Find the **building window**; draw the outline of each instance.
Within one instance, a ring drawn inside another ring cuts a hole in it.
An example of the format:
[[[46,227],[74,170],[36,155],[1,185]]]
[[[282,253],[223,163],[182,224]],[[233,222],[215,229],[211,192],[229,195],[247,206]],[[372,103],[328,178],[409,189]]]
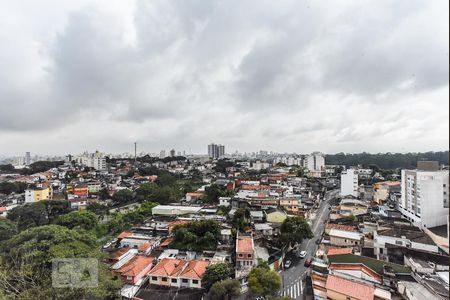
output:
[[[198,284],[199,281],[197,280],[192,280],[193,285],[194,284]]]
[[[247,255],[249,259],[250,258],[253,256],[250,254]]]
[[[172,278],[171,281],[172,283],[176,283],[179,281],[175,278]]]
[[[241,254],[237,255],[241,258],[243,257],[243,254]]]
[[[163,282],[167,282],[167,278],[166,277],[162,277],[161,279]]]
[[[380,254],[383,254],[383,248],[380,248],[379,250]]]
[[[152,276],[152,281],[156,281],[159,279],[155,276]]]
[[[182,279],[182,283],[188,283],[188,279]]]

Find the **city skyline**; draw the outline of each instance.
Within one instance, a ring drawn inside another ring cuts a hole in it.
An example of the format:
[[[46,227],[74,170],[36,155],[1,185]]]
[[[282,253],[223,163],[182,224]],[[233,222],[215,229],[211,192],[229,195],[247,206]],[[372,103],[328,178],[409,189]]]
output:
[[[349,152],[401,152],[448,149],[448,1],[382,2],[374,6],[360,1],[344,3],[289,1],[285,2],[261,1],[236,2],[204,1],[179,2],[175,1],[99,1],[27,2],[10,1],[3,6],[0,17],[3,21],[0,33],[0,43],[10,46],[0,49],[1,70],[0,103],[3,108],[0,112],[0,155],[28,152],[38,153],[77,153],[87,149],[104,149],[116,153],[129,151],[133,142],[138,141],[142,150],[158,153],[162,149],[181,149],[188,144],[192,153],[204,153],[204,146],[213,140],[247,153],[255,149],[271,149],[278,152],[312,152],[318,150],[326,153]]]

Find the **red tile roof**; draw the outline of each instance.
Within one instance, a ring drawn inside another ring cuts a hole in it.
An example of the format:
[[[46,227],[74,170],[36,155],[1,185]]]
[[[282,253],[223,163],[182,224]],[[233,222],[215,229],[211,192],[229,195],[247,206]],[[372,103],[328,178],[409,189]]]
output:
[[[203,276],[210,262],[206,261],[189,261],[187,266],[186,267],[181,273],[179,276],[183,278],[196,279],[200,280]]]
[[[353,226],[337,224],[329,223],[327,225],[326,223],[325,229],[336,229],[346,231],[354,231],[354,227]]]
[[[239,236],[237,240],[236,248],[236,252],[243,253],[253,253],[254,251],[254,247],[253,238],[250,236]]]
[[[118,239],[122,239],[127,237],[131,237],[133,234],[134,233],[130,232],[125,231],[123,232],[117,236]]]
[[[170,244],[173,240],[173,238],[168,238],[160,244],[160,247],[165,247],[170,245]]]
[[[146,242],[142,244],[138,247],[138,248],[139,251],[144,252],[142,251],[146,251],[153,245],[149,242]]]
[[[203,193],[201,192],[190,192],[185,194],[187,195],[185,196],[195,196],[193,197],[198,196],[203,196]]]
[[[172,276],[172,274],[175,274],[176,269],[180,267],[183,263],[183,261],[176,259],[163,258],[165,259],[161,260],[153,269],[152,268],[148,274],[152,276],[162,276],[166,277],[168,276]]]
[[[116,271],[118,272],[123,276],[135,276],[141,273],[143,270],[151,265],[155,259],[154,257],[151,257],[136,255],[128,262]]]
[[[196,279],[200,280],[203,276],[209,263],[208,261],[197,261],[199,260],[188,261],[180,260],[176,259],[164,258],[147,274],[151,276],[174,277],[180,277],[192,279]]]
[[[118,248],[120,249],[116,249],[110,252],[109,253],[109,258],[112,260],[117,260],[124,254],[130,250],[130,248]]]
[[[357,263],[332,263],[328,266],[330,270],[357,270],[362,272],[376,280],[380,283],[382,283],[382,277],[376,272],[370,268],[363,264]]]
[[[346,279],[333,275],[329,275],[326,282],[326,289],[348,296],[355,299],[362,300],[374,300],[374,295],[375,287],[367,285],[354,281]]]
[[[344,254],[352,254],[353,251],[352,248],[329,248],[327,254],[328,256]]]

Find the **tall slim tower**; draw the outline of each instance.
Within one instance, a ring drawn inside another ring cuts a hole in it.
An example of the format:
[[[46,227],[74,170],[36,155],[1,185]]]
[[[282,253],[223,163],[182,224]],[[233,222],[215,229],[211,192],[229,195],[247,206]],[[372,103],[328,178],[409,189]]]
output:
[[[137,142],[135,142],[134,144],[135,152],[134,163],[136,166],[137,162]]]

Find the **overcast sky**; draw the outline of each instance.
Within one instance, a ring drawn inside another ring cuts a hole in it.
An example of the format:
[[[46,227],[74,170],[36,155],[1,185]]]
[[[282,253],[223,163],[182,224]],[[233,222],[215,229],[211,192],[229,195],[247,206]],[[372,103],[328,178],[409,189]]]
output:
[[[85,151],[124,152],[133,150],[133,142],[137,140],[140,151],[152,152],[171,148],[205,154],[209,142],[225,143],[227,152],[267,150],[306,153],[317,150],[327,153],[447,150],[449,130],[449,0],[364,1],[238,0],[103,0],[96,1],[0,0],[0,154],[45,153],[54,154],[79,153]]]

